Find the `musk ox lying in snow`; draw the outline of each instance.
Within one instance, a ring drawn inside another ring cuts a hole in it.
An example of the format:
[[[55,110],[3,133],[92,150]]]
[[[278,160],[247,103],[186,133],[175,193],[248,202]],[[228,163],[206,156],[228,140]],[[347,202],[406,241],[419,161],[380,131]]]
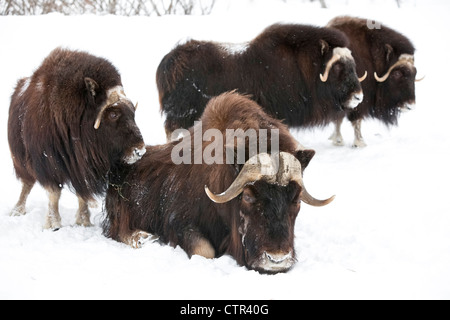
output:
[[[355,69],[355,62],[348,48],[349,42],[345,34],[335,29],[293,24],[276,24],[269,27],[249,43],[239,46],[221,43],[191,40],[184,44],[179,45],[163,58],[157,70],[157,86],[159,93],[161,112],[166,116],[165,127],[168,141],[172,132],[179,128],[189,128],[200,118],[207,103],[211,98],[226,91],[237,90],[241,93],[250,95],[268,113],[278,119],[284,120],[287,125],[295,127],[305,127],[326,124],[344,115],[344,110],[355,108],[361,101],[363,97],[360,81],[364,80],[365,75],[358,79]]]
[[[32,76],[19,80],[11,99],[8,123],[8,139],[16,175],[21,180],[23,187],[18,203],[12,211],[11,215],[22,215],[26,213],[26,199],[37,180],[49,193],[49,206],[44,228],[56,230],[61,227],[61,220],[58,209],[58,204],[62,187],[67,184],[75,191],[79,199],[79,207],[76,218],[76,224],[90,226],[90,215],[87,202],[97,195],[104,193],[108,185],[108,175],[123,163],[132,164],[141,158],[146,150],[141,134],[134,120],[135,106],[124,94],[120,75],[114,66],[107,60],[93,56],[87,53],[58,48],[51,52]]]
[[[189,130],[182,139],[161,146],[147,147],[147,152],[140,161],[128,167],[112,180],[105,201],[106,216],[103,223],[104,235],[138,248],[155,235],[164,243],[183,248],[189,256],[196,255],[212,258],[227,254],[233,256],[239,264],[266,273],[274,273],[288,271],[295,262],[294,239],[294,224],[299,211],[301,201],[316,206],[322,206],[332,201],[333,197],[326,200],[317,200],[308,193],[303,182],[302,173],[314,154],[314,150],[306,150],[291,136],[286,126],[279,121],[270,117],[253,101],[236,93],[226,93],[210,100],[200,122]],[[254,132],[260,148],[256,153],[251,151],[251,135],[239,135],[224,144],[220,138],[231,131]],[[210,164],[205,161],[197,161],[195,154],[199,151],[202,156],[221,154],[221,158]],[[240,165],[235,155],[242,146],[245,152],[245,158]],[[181,156],[184,160],[188,152],[187,163],[174,164],[174,156]],[[235,157],[233,163],[224,162],[230,148]]]
[[[366,145],[361,134],[361,122],[363,118],[370,117],[378,119],[387,125],[396,125],[400,111],[409,110],[411,105],[415,104],[415,84],[417,72],[414,63],[414,55],[415,49],[410,40],[403,35],[383,25],[375,28],[368,28],[368,19],[363,19],[351,17],[337,17],[330,21],[327,27],[344,32],[350,40],[349,48],[355,60],[357,72],[368,71],[369,76],[362,84],[364,99],[356,108],[347,112],[347,116],[354,128],[355,137],[353,145],[358,148]],[[336,129],[331,138],[336,145],[344,145],[340,129],[344,116],[342,115],[336,122]]]

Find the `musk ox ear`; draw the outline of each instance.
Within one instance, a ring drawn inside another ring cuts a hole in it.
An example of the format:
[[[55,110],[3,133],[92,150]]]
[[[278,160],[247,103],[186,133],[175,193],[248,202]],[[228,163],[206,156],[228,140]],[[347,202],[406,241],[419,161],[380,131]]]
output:
[[[301,164],[302,170],[303,171],[308,165],[311,160],[314,156],[315,155],[315,151],[311,149],[307,149],[303,150],[300,150],[296,151],[295,157],[298,159]]]
[[[387,44],[385,44],[386,56],[386,62],[389,62],[394,51],[391,45]]]
[[[89,91],[93,98],[94,97],[96,96],[96,91],[98,90],[99,86],[96,81],[88,77],[85,77],[84,79],[87,90]]]
[[[321,39],[322,40],[319,40],[321,51],[321,55],[324,56],[329,50],[329,45],[325,40]]]

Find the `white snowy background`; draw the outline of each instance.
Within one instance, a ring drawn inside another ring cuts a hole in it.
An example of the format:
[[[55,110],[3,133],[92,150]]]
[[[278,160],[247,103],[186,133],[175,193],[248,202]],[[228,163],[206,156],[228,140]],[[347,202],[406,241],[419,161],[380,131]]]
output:
[[[65,16],[58,14],[39,16],[0,16],[0,153],[0,298],[111,299],[435,299],[450,299],[450,133],[449,126],[450,108],[447,85],[450,24],[448,20],[450,5],[447,1],[404,0],[399,10],[394,0],[374,1],[328,0],[329,9],[320,9],[318,2],[266,0],[219,1],[210,16],[123,17],[111,16]],[[22,186],[15,178],[6,135],[9,100],[17,79],[31,74],[52,49],[59,46],[83,50],[109,59],[120,71],[127,96],[140,103],[136,117],[147,144],[162,144],[165,139],[155,82],[155,73],[160,60],[179,42],[189,38],[229,42],[244,42],[253,38],[269,25],[276,22],[292,22],[324,26],[332,17],[345,14],[378,20],[408,36],[416,46],[416,64],[419,76],[426,75],[426,79],[416,85],[417,105],[415,110],[401,116],[398,127],[388,129],[378,121],[363,121],[363,135],[369,147],[362,149],[352,149],[353,132],[347,120],[342,127],[346,146],[334,147],[328,139],[333,127],[292,131],[301,143],[316,150],[317,154],[305,172],[305,182],[311,194],[321,199],[336,193],[336,200],[322,209],[303,204],[295,228],[298,263],[287,274],[263,275],[240,266],[229,256],[208,260],[201,257],[188,258],[182,249],[153,243],[137,250],[104,237],[100,228],[102,206],[92,209],[94,228],[75,227],[76,196],[64,190],[60,205],[63,228],[56,232],[43,230],[44,215],[47,209],[47,195],[37,184],[29,198],[26,216],[10,218],[9,214],[18,198]]]

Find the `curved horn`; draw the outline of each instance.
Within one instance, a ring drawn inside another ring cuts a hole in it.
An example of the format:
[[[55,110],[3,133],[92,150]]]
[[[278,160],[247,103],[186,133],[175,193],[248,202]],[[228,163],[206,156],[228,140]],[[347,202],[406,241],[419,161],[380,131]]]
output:
[[[340,59],[340,55],[336,54],[334,54],[332,58],[328,61],[324,74],[324,75],[321,74],[319,75],[322,82],[326,82],[328,78],[329,74],[329,72],[333,64]]]
[[[335,195],[325,200],[319,200],[311,196],[303,186],[303,189],[300,196],[300,197],[302,201],[312,206],[324,206],[328,204],[334,200],[335,199]]]
[[[243,190],[246,184],[262,179],[270,181],[275,181],[276,171],[273,165],[271,157],[266,153],[261,153],[250,158],[245,164],[237,177],[226,191],[217,195],[211,192],[207,186],[205,186],[205,191],[208,197],[213,201],[217,203],[224,203],[230,201],[238,196]]]
[[[300,196],[301,200],[306,203],[313,206],[323,206],[328,204],[334,200],[335,196],[333,196],[325,200],[319,200],[310,195],[305,187],[303,182],[301,165],[299,161],[292,154],[284,152],[280,152],[280,158],[281,162],[280,165],[280,169],[283,173],[282,181],[278,181],[280,184],[285,185],[291,181],[295,181],[301,186],[302,190]]]
[[[107,90],[107,96],[106,100],[102,106],[101,106],[95,122],[94,125],[94,129],[98,129],[100,125],[103,114],[105,110],[121,100],[127,101],[132,105],[131,101],[127,98],[125,94],[122,86],[117,86]],[[137,108],[137,104],[134,108],[135,109]]]
[[[376,80],[376,81],[381,83],[382,82],[386,81],[386,79],[387,79],[389,75],[391,70],[389,70],[388,73],[385,74],[385,76],[381,77],[378,76],[376,72],[374,72],[374,77]]]
[[[94,129],[98,129],[100,125],[102,117],[103,117],[103,114],[106,109],[106,108],[110,106],[111,105],[107,104],[105,105],[101,108],[101,109],[98,114],[94,125]]]
[[[333,54],[332,58],[328,61],[324,74],[325,75],[320,74],[320,78],[322,82],[326,82],[328,78],[330,69],[335,62],[342,58],[346,59],[350,59],[353,60],[353,58],[349,49],[344,47],[335,47],[333,50]]]
[[[359,82],[363,82],[366,78],[368,73],[367,74],[367,70],[366,70],[364,75],[362,77],[358,78]]]
[[[280,161],[278,170],[275,169],[276,165],[270,155],[266,153],[258,154],[247,161],[244,165],[241,171],[237,177],[226,191],[220,194],[215,194],[211,192],[207,186],[205,186],[205,191],[208,197],[213,201],[217,203],[224,203],[230,201],[238,196],[249,182],[253,182],[261,179],[272,183],[276,183],[283,186],[287,185],[291,181],[295,181],[300,185],[302,189],[300,197],[303,202],[313,206],[323,206],[328,204],[335,199],[335,195],[325,200],[319,200],[310,195],[303,184],[301,163],[292,154],[285,152],[281,152],[279,159]]]
[[[399,59],[396,63],[392,65],[383,77],[379,77],[376,72],[374,72],[374,76],[377,82],[383,82],[387,79],[394,68],[402,64],[407,64],[411,66],[412,68],[414,65],[414,59],[413,55],[407,54],[404,54],[400,55]]]
[[[426,76],[421,77],[423,78],[415,79],[415,82],[419,82],[423,80],[424,80],[424,79]]]

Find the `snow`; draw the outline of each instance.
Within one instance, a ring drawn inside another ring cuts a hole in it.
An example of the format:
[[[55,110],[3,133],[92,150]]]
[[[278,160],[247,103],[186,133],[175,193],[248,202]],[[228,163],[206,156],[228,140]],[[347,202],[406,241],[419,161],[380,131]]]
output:
[[[441,52],[450,52],[450,43],[437,38],[450,32],[447,17],[450,7],[447,1],[405,1],[404,8],[398,9],[394,1],[336,1],[327,9],[319,9],[318,2],[233,0],[228,2],[219,1],[211,16],[122,17],[85,15],[69,17],[57,14],[22,17],[0,16],[0,89],[0,101],[3,108],[0,129],[4,134],[0,142],[1,157],[0,212],[0,298],[108,299],[112,298],[143,299],[450,299],[450,205],[448,199],[450,175],[450,131],[448,125],[450,105],[443,95],[449,66],[441,61]],[[134,249],[104,237],[100,228],[102,205],[91,209],[93,228],[75,226],[77,198],[67,190],[63,191],[60,206],[63,227],[57,232],[43,230],[44,216],[47,209],[47,196],[41,187],[35,186],[29,198],[26,216],[14,217],[8,216],[20,195],[21,185],[15,178],[6,137],[6,128],[10,95],[18,79],[29,76],[51,50],[58,46],[84,50],[107,58],[120,70],[127,95],[133,102],[139,101],[136,119],[147,144],[159,144],[165,141],[155,82],[156,69],[163,56],[181,40],[187,38],[245,44],[271,23],[290,22],[324,25],[333,17],[341,14],[350,14],[380,21],[410,37],[417,49],[415,60],[419,77],[426,75],[425,80],[416,84],[417,108],[401,116],[398,127],[388,129],[374,119],[362,122],[362,133],[368,148],[352,149],[353,131],[348,121],[344,121],[342,131],[346,145],[335,148],[328,139],[333,127],[293,131],[301,143],[316,150],[316,156],[305,171],[304,180],[309,192],[319,199],[336,194],[336,199],[328,206],[317,208],[303,204],[295,228],[298,262],[290,272],[273,276],[260,274],[240,266],[229,256],[210,260],[196,256],[189,260],[182,249],[147,242],[142,249]]]

